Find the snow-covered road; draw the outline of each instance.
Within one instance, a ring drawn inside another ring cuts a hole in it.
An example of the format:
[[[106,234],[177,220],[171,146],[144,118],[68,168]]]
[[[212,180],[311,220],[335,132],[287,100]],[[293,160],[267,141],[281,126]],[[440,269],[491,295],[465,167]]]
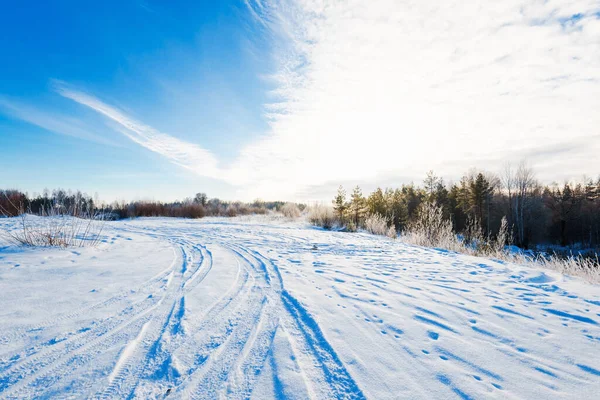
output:
[[[295,224],[272,224],[221,219],[195,221],[172,219],[140,219],[106,224],[106,239],[98,249],[20,249],[0,246],[0,398],[74,398],[325,399],[332,398],[407,399],[556,398],[597,399],[600,392],[600,287],[545,271],[407,245],[383,237],[322,231]],[[0,220],[2,230],[17,220]]]

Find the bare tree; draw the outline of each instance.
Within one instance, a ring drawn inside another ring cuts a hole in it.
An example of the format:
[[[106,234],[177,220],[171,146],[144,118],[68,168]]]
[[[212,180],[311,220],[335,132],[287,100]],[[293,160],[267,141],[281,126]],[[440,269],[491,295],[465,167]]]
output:
[[[504,165],[501,177],[502,188],[506,190],[508,201],[508,208],[507,213],[509,226],[514,226],[514,217],[512,205],[513,201],[514,185],[515,187],[512,164],[508,162]]]
[[[532,169],[527,164],[525,161],[521,161],[518,166],[513,179],[515,189],[515,193],[513,197],[513,209],[515,217],[515,224],[517,239],[520,245],[527,247],[527,243],[525,223],[527,214],[531,204],[531,194],[537,183]]]
[[[516,241],[519,246],[527,246],[527,237],[526,222],[532,203],[532,195],[537,185],[533,169],[527,165],[526,161],[521,161],[515,170],[510,163],[505,164],[501,178],[501,182],[508,198],[508,209],[509,225],[513,228]]]
[[[199,204],[204,207],[207,205],[207,195],[204,193],[197,193],[193,201],[198,204]]]

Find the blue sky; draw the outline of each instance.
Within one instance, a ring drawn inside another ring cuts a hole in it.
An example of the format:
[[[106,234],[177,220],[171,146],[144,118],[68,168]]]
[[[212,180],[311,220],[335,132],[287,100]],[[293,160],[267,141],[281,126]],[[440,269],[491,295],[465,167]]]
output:
[[[5,101],[24,109],[24,113],[43,113],[58,120],[76,119],[88,136],[83,138],[57,129],[53,131],[16,117],[6,106],[0,110],[0,169],[13,172],[3,175],[2,185],[40,192],[45,186],[79,188],[111,198],[153,197],[163,199],[182,197],[203,189],[227,197],[233,196],[231,185],[191,173],[136,145],[111,128],[101,117],[53,91],[54,79],[66,82],[127,110],[145,123],[188,141],[199,141],[217,154],[225,162],[234,158],[240,147],[265,131],[267,126],[262,110],[270,88],[265,76],[271,72],[269,43],[248,15],[247,6],[237,1],[203,1],[174,4],[127,1],[109,1],[88,3],[63,1],[52,4],[43,2],[31,7],[18,2],[4,5],[0,18],[0,48],[6,57],[0,65],[0,93]]]
[[[433,0],[400,2],[391,0],[241,0],[231,1],[160,2],[156,1],[43,2],[32,7],[18,2],[5,3],[0,18],[0,152],[1,187],[17,188],[31,193],[57,187],[79,189],[108,200],[149,198],[173,201],[203,191],[217,198],[251,200],[258,197],[266,199],[313,200],[328,199],[339,185],[371,187],[419,181],[430,168],[451,181],[474,166],[499,173],[504,163],[527,159],[542,181],[577,179],[600,172],[600,112],[600,5],[590,0],[510,0],[485,3],[468,1],[450,6]]]

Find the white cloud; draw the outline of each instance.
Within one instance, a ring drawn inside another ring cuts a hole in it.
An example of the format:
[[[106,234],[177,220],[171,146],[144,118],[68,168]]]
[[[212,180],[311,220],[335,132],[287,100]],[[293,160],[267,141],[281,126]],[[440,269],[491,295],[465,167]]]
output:
[[[577,146],[568,157],[563,154],[539,164],[540,176],[558,177],[599,171],[600,161],[593,155],[599,150],[600,102],[600,22],[596,1],[543,1],[463,2],[441,3],[437,1],[332,1],[303,0],[298,2],[274,1],[253,9],[276,32],[286,35],[291,46],[281,54],[279,102],[273,110],[272,135],[245,150],[238,164],[251,165],[257,161],[290,188],[332,181],[366,181],[395,172],[420,179],[427,169],[440,167],[439,173],[457,175],[483,159],[495,163],[513,154],[535,154],[538,149],[588,140],[587,146]]]

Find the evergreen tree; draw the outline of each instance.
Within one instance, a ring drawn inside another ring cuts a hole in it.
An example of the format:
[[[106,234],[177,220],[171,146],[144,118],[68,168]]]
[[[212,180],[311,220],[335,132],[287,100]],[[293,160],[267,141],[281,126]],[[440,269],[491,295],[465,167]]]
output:
[[[488,235],[490,230],[487,226],[487,222],[489,222],[490,202],[493,189],[490,183],[480,171],[475,178],[470,181],[469,186],[469,195],[468,199],[469,203],[469,208],[472,214],[478,221],[482,230],[485,230]]]
[[[350,206],[350,210],[356,227],[358,228],[361,224],[362,219],[365,211],[366,200],[363,196],[360,187],[357,185],[354,189],[351,195]]]
[[[585,197],[585,192],[579,184],[574,189],[566,182],[562,190],[558,187],[550,188],[546,187],[544,193],[545,205],[551,210],[553,222],[558,225],[561,246],[566,246],[569,241],[567,235],[567,229],[572,221],[576,220],[580,217],[579,213],[581,205]]]
[[[384,194],[381,188],[377,188],[367,199],[367,204],[368,214],[373,215],[378,214],[385,217],[387,209]]]
[[[413,183],[409,185],[402,185],[402,193],[406,204],[407,218],[410,220],[412,220],[417,216],[418,210],[425,196],[422,190],[415,187]]]
[[[450,218],[453,224],[454,230],[457,232],[462,232],[466,227],[467,215],[463,206],[464,191],[463,191],[462,187],[456,184],[453,184],[450,189],[447,200]]]
[[[406,224],[408,219],[408,215],[406,202],[404,197],[402,191],[398,189],[394,190],[390,189],[385,192],[386,205],[387,204],[388,219],[392,224],[397,231],[403,229]]]
[[[424,187],[426,194],[427,200],[431,202],[437,201],[436,194],[439,186],[443,186],[443,182],[440,178],[436,176],[432,169],[428,172],[424,181]]]
[[[335,197],[333,201],[334,209],[338,215],[340,222],[343,223],[345,214],[348,207],[346,203],[346,193],[341,184],[338,189],[337,195]]]

